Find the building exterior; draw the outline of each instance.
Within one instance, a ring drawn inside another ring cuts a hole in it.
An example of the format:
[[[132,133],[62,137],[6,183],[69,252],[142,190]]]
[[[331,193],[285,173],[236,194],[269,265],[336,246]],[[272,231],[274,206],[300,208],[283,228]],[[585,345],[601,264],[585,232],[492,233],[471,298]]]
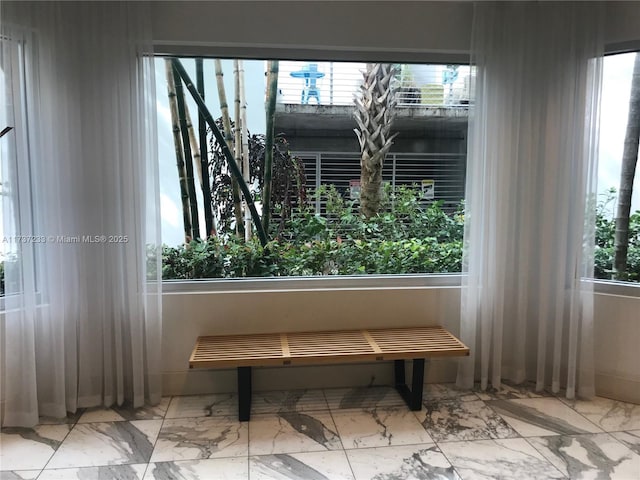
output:
[[[397,66],[396,113],[392,131],[398,134],[385,161],[383,179],[392,186],[431,186],[425,200],[442,200],[445,208],[455,209],[464,196],[470,73],[466,66],[405,64]],[[349,198],[360,178],[360,149],[353,129],[357,126],[354,117],[354,96],[358,94],[365,64],[332,62],[313,63],[284,61],[279,76],[279,101],[276,113],[275,130],[286,137],[294,154],[303,160],[309,190],[330,183]],[[316,75],[312,82],[303,75]]]

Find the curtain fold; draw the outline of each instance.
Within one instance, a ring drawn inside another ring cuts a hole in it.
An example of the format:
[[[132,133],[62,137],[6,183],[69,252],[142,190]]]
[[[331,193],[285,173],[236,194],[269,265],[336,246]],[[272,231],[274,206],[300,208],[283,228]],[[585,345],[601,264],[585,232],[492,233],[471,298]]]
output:
[[[10,194],[3,196],[2,230],[24,240],[5,246],[6,281],[3,348],[4,426],[32,426],[40,415],[62,417],[78,408],[100,405],[158,403],[161,395],[161,315],[159,187],[156,154],[154,71],[150,33],[148,5],[138,2],[2,2],[2,69],[4,85],[10,80],[13,88],[2,93],[13,100],[5,113],[17,126],[3,145],[2,180],[10,180]]]
[[[597,130],[602,54],[602,4],[547,2],[480,3],[475,4],[472,44],[475,102],[470,112],[467,170],[465,240],[461,310],[461,337],[470,347],[472,355],[460,363],[457,385],[469,387],[479,378],[481,388],[498,387],[504,378],[517,383],[535,379],[538,390],[549,386],[554,393],[564,386],[568,397],[594,395],[593,342],[593,290],[588,278],[592,278],[595,222]]]

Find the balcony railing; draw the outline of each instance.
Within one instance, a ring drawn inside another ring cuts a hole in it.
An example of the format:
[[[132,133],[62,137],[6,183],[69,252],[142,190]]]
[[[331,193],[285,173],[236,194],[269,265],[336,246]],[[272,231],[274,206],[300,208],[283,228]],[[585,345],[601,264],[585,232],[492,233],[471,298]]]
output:
[[[462,153],[398,153],[387,154],[382,173],[384,183],[388,183],[392,189],[402,186],[408,187],[412,186],[425,190],[430,187],[431,195],[430,200],[442,201],[445,211],[452,212],[458,208],[464,196],[466,172],[466,155]],[[307,193],[311,196],[321,185],[333,185],[347,200],[352,199],[352,187],[359,184],[361,172],[360,163],[360,154],[356,152],[331,152],[293,151],[292,155],[301,159],[304,165]],[[324,207],[320,199],[316,199],[316,211],[321,211]]]
[[[278,83],[279,93],[278,102],[288,104],[303,104],[328,106],[337,105],[353,105],[354,95],[358,92],[363,79],[362,73],[366,68],[366,63],[326,62],[306,62],[280,61]],[[403,107],[459,107],[468,105],[470,96],[470,70],[469,66],[425,65],[412,65],[400,65],[397,77],[397,105]]]

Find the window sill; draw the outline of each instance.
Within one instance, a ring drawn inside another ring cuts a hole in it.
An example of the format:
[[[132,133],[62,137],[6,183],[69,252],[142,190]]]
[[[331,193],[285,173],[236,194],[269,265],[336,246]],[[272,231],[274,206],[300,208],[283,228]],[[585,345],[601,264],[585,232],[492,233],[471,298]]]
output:
[[[445,273],[441,274],[342,276],[290,277],[185,280],[165,280],[162,284],[162,294],[206,293],[253,292],[331,290],[342,289],[351,290],[374,289],[384,290],[393,289],[455,288],[461,288],[463,275],[459,273]],[[622,282],[599,280],[590,280],[593,284],[595,294],[615,295],[640,298],[640,283]]]
[[[602,280],[597,280],[593,279],[594,293],[598,294],[611,295],[640,298],[640,283]]]
[[[387,290],[392,289],[452,288],[460,288],[462,275],[458,273],[450,273],[448,274],[399,275],[336,276],[298,277],[245,278],[231,279],[209,279],[182,281],[174,280],[163,281],[162,288],[164,294],[197,293],[210,293],[251,292],[294,291],[340,289],[352,290],[373,289]]]

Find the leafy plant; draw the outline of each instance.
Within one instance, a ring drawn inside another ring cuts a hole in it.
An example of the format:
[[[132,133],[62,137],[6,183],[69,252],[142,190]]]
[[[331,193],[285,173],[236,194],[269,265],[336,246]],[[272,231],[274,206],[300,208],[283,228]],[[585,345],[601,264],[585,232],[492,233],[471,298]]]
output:
[[[282,232],[283,226],[282,222],[289,218],[295,208],[301,207],[306,201],[305,176],[303,163],[299,158],[291,156],[287,140],[281,135],[277,135],[274,142],[273,171],[271,191],[271,203],[272,217],[279,221],[270,233],[270,237]],[[229,170],[220,145],[212,138],[209,145],[211,156],[210,169],[212,202],[215,207],[214,212],[218,234],[223,236],[235,230],[235,221],[232,176]],[[263,189],[265,156],[265,135],[250,135],[248,139],[249,159],[249,185],[254,201],[258,201],[260,193]],[[215,122],[219,129],[224,133],[222,117]],[[235,125],[232,121],[230,129],[235,130]]]
[[[305,202],[292,203],[290,216],[283,220],[275,239],[264,248],[256,241],[245,243],[233,235],[220,236],[205,242],[195,242],[189,247],[165,247],[163,251],[163,278],[170,279],[219,278],[283,276],[394,274],[460,272],[463,244],[464,215],[462,203],[454,212],[446,212],[441,202],[426,202],[420,199],[419,189],[412,187],[401,187],[394,191],[388,186],[383,191],[381,213],[368,219],[359,213],[356,202],[344,198],[333,185],[319,188],[315,195],[323,207],[323,214],[318,214]],[[598,203],[596,225],[595,278],[610,279],[612,274],[614,222],[610,212],[614,190]],[[640,281],[640,210],[630,216],[630,232],[628,266],[630,281]]]
[[[323,186],[315,193],[325,207],[323,215],[317,214],[305,203],[292,204],[290,216],[281,219],[278,236],[264,248],[257,242],[245,243],[232,234],[202,242],[192,242],[189,247],[164,248],[163,278],[229,278],[253,276],[295,276],[461,272],[463,217],[461,208],[452,214],[444,213],[441,202],[425,203],[420,200],[415,188],[403,187],[393,194],[388,188],[383,195],[384,211],[368,219],[360,214],[355,202],[343,198],[334,186]]]
[[[367,219],[359,213],[355,202],[343,198],[334,186],[323,186],[316,193],[325,207],[323,215],[317,214],[304,202],[292,203],[290,216],[281,222],[283,227],[275,239],[263,247],[257,239],[246,242],[232,233],[211,237],[207,240],[195,240],[184,246],[162,248],[162,275],[164,279],[184,279],[289,276],[384,274],[461,272],[464,218],[462,204],[452,213],[445,212],[440,202],[426,203],[421,201],[415,188],[401,187],[395,193],[386,187],[383,197],[383,211],[378,215]],[[596,225],[595,278],[612,279],[614,251],[613,241],[615,226],[610,207],[616,191],[611,191],[598,203]],[[640,282],[640,211],[636,211],[630,218],[628,265],[629,281]],[[147,248],[148,277],[155,278],[155,249]],[[0,262],[0,295],[4,294],[6,259]]]
[[[615,230],[615,222],[612,211],[615,206],[616,190],[611,188],[598,204],[596,212],[596,237],[595,258],[594,277],[600,279],[612,279],[614,275],[614,265],[615,250],[614,246]],[[640,211],[636,211],[629,217],[629,232],[627,260],[627,281],[640,282]]]

